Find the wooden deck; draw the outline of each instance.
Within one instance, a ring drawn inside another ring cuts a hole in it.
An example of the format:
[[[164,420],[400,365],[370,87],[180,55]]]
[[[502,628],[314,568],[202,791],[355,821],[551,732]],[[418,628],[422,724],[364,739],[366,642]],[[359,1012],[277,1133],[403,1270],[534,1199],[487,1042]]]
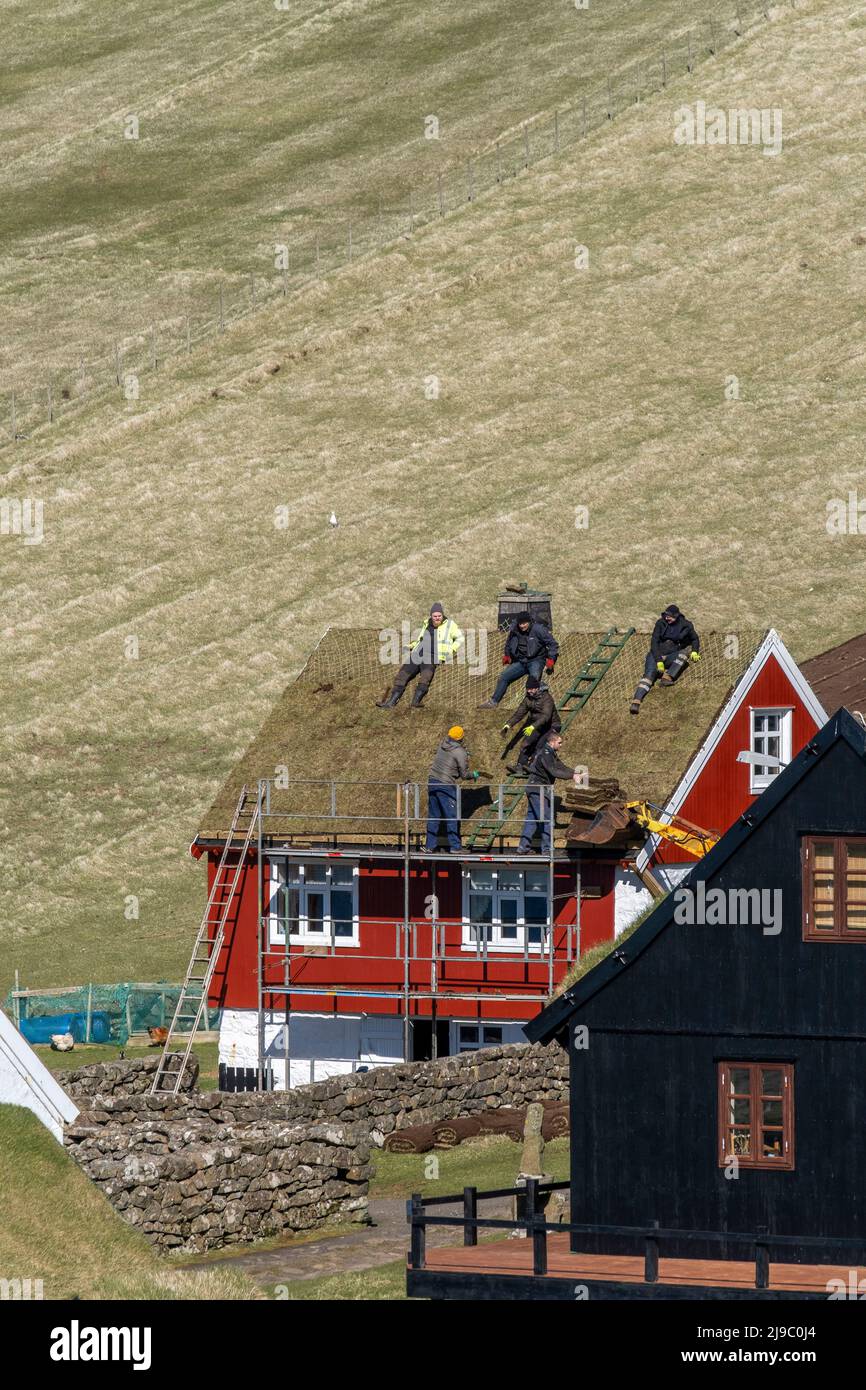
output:
[[[424,1270],[408,1270],[410,1295],[437,1297],[507,1297],[510,1284],[516,1297],[563,1297],[565,1287],[573,1299],[575,1284],[587,1285],[599,1297],[680,1297],[828,1298],[828,1280],[839,1279],[847,1289],[852,1276],[851,1266],[769,1263],[769,1289],[756,1289],[754,1262],[738,1261],[660,1258],[657,1284],[644,1282],[644,1261],[641,1257],[574,1253],[568,1249],[568,1236],[553,1234],[548,1237],[548,1274],[533,1276],[531,1240],[498,1240],[471,1247],[445,1247],[428,1249]],[[866,1278],[866,1267],[856,1268],[857,1280]]]

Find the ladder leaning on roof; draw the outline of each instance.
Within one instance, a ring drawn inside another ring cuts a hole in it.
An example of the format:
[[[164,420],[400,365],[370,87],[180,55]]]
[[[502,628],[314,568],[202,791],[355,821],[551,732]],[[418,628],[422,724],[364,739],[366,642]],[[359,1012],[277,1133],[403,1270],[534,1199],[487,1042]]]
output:
[[[636,629],[631,627],[621,632],[615,626],[605,633],[557,705],[557,709],[562,717],[561,729],[564,734],[574,718],[584,707]],[[467,841],[467,848],[485,851],[491,848],[496,838],[512,815],[524,794],[526,778],[511,774],[503,785],[501,803],[495,802],[472,830]]]
[[[250,794],[245,784],[241,792],[208,896],[184,981],[182,985],[151,1089],[153,1095],[178,1094],[200,1023],[206,1008],[208,993],[224,940],[226,925],[253,836],[257,829],[260,813],[258,794]],[[239,849],[235,845],[236,837],[242,840]],[[229,862],[236,852],[237,862]]]

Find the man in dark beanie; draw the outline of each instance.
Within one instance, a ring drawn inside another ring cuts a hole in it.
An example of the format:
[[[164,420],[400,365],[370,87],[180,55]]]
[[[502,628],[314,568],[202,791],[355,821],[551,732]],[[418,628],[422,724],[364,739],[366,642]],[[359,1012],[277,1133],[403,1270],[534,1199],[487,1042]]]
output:
[[[381,708],[390,708],[396,705],[402,697],[408,683],[418,678],[418,683],[413,693],[412,706],[416,708],[422,704],[434,677],[437,665],[454,659],[464,643],[464,634],[453,620],[445,617],[443,606],[437,602],[432,605],[428,619],[423,623],[417,636],[411,647],[408,658],[400,668],[388,695],[376,704]]]
[[[511,683],[525,676],[541,679],[542,670],[552,671],[558,655],[558,645],[549,629],[541,623],[533,620],[529,612],[522,612],[517,614],[505,642],[502,660],[503,670],[498,680],[492,697],[478,708],[495,708],[501,701]]]
[[[530,676],[527,681],[524,699],[511,717],[501,728],[501,736],[505,737],[512,731],[522,727],[523,738],[515,763],[507,765],[509,773],[526,773],[532,758],[541,741],[550,732],[560,732],[561,720],[551,693],[537,677]]]
[[[630,713],[636,716],[639,712],[642,702],[657,679],[664,686],[670,686],[678,679],[689,662],[697,663],[700,659],[700,639],[693,625],[681,612],[675,603],[667,606],[653,629],[650,648],[646,658],[643,676],[637,686],[630,707]]]

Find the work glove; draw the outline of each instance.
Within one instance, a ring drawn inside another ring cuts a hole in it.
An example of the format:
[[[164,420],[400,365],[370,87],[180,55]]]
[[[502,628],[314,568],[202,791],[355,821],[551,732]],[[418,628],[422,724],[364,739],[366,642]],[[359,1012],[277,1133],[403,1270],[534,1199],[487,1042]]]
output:
[[[478,770],[473,770],[471,774],[472,781],[476,781],[479,780],[480,774]]]
[[[701,659],[700,653],[693,650],[690,654],[689,660],[692,662],[699,662]]]
[[[507,665],[511,663],[511,657],[507,654],[503,654],[502,661],[502,665]]]
[[[531,736],[534,731],[534,725],[530,724],[523,728],[523,734],[527,737]]]
[[[554,658],[547,658],[545,665],[545,670],[552,671],[554,668],[555,662]]]
[[[664,662],[658,661],[656,664],[656,668],[659,673],[663,674],[665,670]]]

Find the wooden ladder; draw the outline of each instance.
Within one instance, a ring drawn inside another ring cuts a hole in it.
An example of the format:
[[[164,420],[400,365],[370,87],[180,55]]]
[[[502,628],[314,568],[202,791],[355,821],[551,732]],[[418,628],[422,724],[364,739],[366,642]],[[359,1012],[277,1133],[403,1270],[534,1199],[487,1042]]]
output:
[[[621,632],[613,626],[603,636],[557,705],[557,709],[562,717],[561,732],[565,732],[575,717],[584,707],[634,632],[633,626]],[[501,815],[498,802],[493,804],[472,830],[467,842],[467,848],[484,852],[489,850],[518,805],[524,794],[526,783],[525,777],[510,774],[503,786]]]
[[[241,792],[210,889],[184,981],[182,985],[151,1089],[152,1095],[175,1095],[179,1093],[197,1032],[206,1008],[209,989],[219,958],[225,935],[225,928],[259,818],[258,794],[250,794],[245,784]],[[234,853],[238,853],[236,863],[229,862]],[[235,847],[235,839],[241,839],[240,850]]]

